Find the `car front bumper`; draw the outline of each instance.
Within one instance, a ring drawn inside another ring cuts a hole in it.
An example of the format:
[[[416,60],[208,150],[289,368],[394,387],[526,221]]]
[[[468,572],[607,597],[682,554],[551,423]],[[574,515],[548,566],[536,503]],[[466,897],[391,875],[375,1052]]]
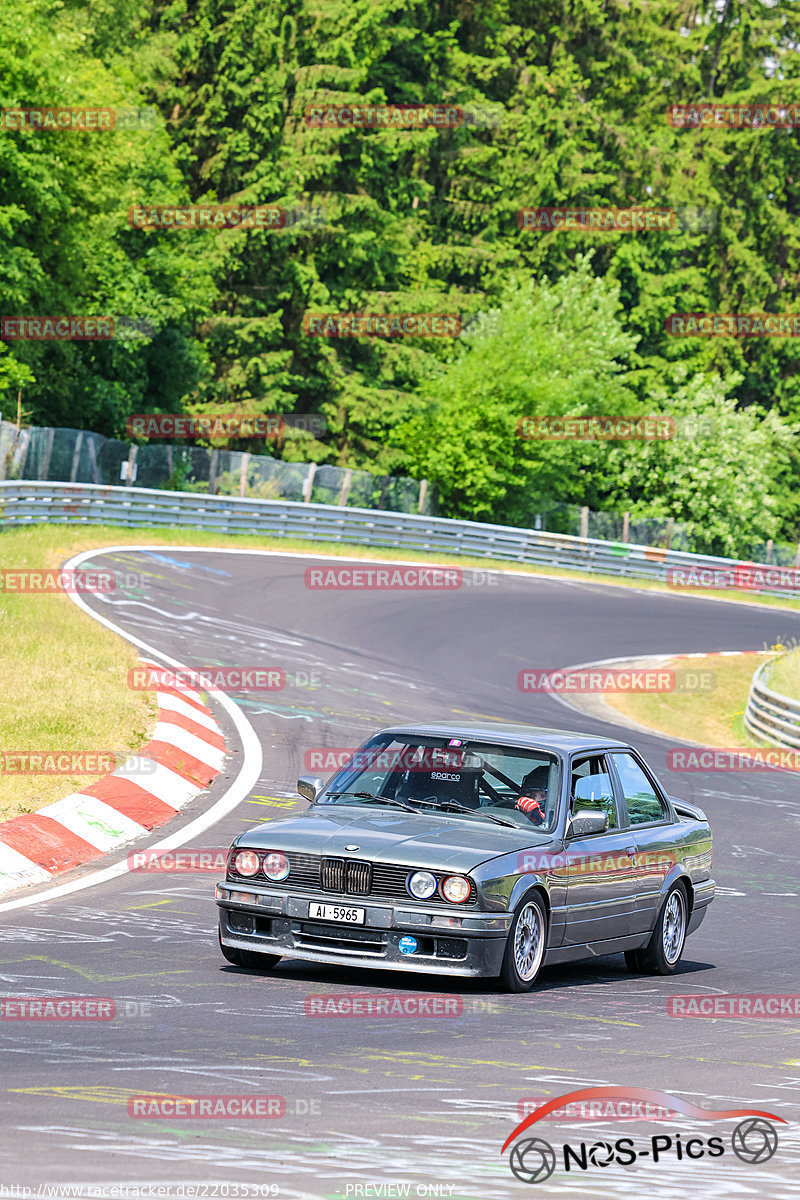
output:
[[[216,885],[220,938],[224,945],[278,956],[358,967],[412,971],[461,976],[496,977],[500,971],[512,915],[501,913],[461,912],[454,914],[435,907],[409,906],[390,901],[380,903],[364,898],[338,898],[327,893],[321,895],[284,893],[263,886],[226,882]],[[326,922],[309,917],[309,904],[318,902],[365,909],[365,922],[360,925]],[[403,953],[398,946],[402,937],[411,935],[417,939],[419,949],[413,954]]]

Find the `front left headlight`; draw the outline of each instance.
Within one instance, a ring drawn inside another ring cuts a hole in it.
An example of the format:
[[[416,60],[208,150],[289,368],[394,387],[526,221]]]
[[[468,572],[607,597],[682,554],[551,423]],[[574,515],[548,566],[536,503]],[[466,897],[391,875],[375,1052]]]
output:
[[[422,900],[427,899],[435,894],[437,887],[436,877],[431,872],[425,871],[417,871],[412,874],[408,880],[407,885],[409,892],[417,899]]]
[[[444,881],[442,885],[442,892],[444,896],[449,902],[457,904],[463,903],[470,896],[470,885],[469,880],[461,876],[449,876]]]

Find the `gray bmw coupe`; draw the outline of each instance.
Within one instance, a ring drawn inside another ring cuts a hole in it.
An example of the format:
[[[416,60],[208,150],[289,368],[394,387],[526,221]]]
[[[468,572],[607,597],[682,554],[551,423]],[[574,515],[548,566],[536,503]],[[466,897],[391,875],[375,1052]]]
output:
[[[220,946],[225,959],[238,966],[270,970],[283,957],[340,965],[499,978],[507,991],[530,991],[542,965],[622,952],[632,971],[665,974],[675,971],[687,936],[699,926],[714,895],[711,831],[702,810],[667,794],[638,752],[624,742],[515,724],[483,726],[406,726],[384,729],[369,739],[329,781],[302,775],[297,790],[312,805],[305,815],[264,823],[238,836],[230,849],[225,881],[216,886]]]

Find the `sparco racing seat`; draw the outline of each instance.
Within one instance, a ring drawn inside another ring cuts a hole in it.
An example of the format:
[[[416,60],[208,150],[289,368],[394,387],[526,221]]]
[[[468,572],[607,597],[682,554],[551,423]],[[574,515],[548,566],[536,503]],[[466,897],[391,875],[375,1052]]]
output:
[[[479,771],[471,768],[444,768],[440,770],[407,770],[398,784],[395,794],[396,798],[411,803],[428,801],[433,804],[449,801],[470,809],[477,809],[480,804],[478,789]]]

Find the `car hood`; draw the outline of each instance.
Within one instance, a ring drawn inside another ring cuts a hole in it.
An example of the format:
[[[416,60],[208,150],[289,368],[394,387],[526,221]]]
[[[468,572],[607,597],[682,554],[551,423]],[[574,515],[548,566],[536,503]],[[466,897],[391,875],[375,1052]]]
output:
[[[554,841],[552,835],[525,829],[509,829],[487,820],[451,818],[429,814],[407,814],[399,810],[330,806],[319,806],[300,817],[270,821],[240,835],[238,844],[245,847],[337,856],[348,855],[377,862],[468,872],[486,860],[531,847],[540,849]],[[346,845],[358,845],[358,851],[345,852]]]

